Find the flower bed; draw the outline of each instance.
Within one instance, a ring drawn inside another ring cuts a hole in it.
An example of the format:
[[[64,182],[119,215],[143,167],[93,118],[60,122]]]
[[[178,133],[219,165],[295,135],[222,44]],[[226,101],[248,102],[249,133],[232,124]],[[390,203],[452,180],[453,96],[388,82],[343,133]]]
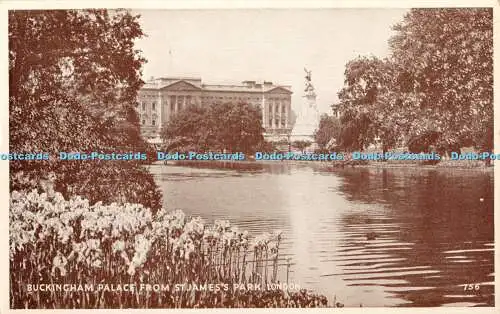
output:
[[[247,284],[262,285],[278,282],[280,232],[268,233],[251,239],[247,232],[242,232],[225,221],[217,221],[212,225],[205,225],[200,218],[187,218],[181,210],[169,213],[162,209],[153,216],[148,208],[135,204],[90,205],[88,201],[78,197],[66,201],[59,193],[49,196],[45,193],[21,193],[13,191],[10,200],[10,278],[11,296],[10,303],[12,308],[125,308],[216,307],[302,307],[327,306],[326,297],[311,294],[305,291],[291,292],[279,290],[234,290],[235,285]],[[95,288],[106,285],[143,287],[140,285],[159,284],[169,288],[159,291],[113,291]],[[70,291],[53,289],[49,291],[42,291],[32,288],[38,285],[53,286],[88,285],[94,288],[86,291]],[[225,289],[192,290],[171,288],[181,284],[200,285],[222,285]]]

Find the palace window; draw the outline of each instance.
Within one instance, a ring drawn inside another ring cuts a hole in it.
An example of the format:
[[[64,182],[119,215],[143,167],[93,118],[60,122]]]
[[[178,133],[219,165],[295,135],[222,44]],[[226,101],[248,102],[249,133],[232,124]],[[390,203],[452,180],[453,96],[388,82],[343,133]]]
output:
[[[175,110],[175,108],[176,96],[170,96],[170,100],[169,103],[170,107],[170,111],[172,114]]]
[[[142,103],[142,110],[146,110],[146,103]]]
[[[153,119],[152,122],[152,126],[155,126],[156,124],[156,120]]]
[[[152,104],[152,109],[153,111],[156,110],[156,104],[154,101]]]
[[[177,99],[177,109],[179,112],[182,108],[182,107],[184,100],[184,96],[178,96]]]
[[[280,126],[279,121],[280,120],[276,118],[275,121],[275,127],[279,128]]]
[[[142,121],[142,125],[145,125],[146,123],[144,119]]]

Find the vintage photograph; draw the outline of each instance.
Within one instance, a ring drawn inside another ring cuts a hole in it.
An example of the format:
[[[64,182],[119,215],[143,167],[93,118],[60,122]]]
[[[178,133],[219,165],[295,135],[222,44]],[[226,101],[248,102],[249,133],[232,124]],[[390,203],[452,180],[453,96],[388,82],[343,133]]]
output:
[[[9,163],[9,304],[11,309],[116,309],[223,308],[495,307],[494,235],[494,166],[500,152],[494,150],[493,105],[493,7],[381,8],[351,8],[115,9],[8,9],[9,152],[0,152],[0,159]]]

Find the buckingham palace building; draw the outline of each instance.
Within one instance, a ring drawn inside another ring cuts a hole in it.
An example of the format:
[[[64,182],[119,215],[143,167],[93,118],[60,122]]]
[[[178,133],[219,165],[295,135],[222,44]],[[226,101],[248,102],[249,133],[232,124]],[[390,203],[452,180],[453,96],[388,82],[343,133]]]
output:
[[[292,130],[291,119],[291,86],[276,85],[271,82],[256,83],[255,81],[245,81],[240,85],[217,85],[203,84],[201,78],[169,77],[150,79],[139,91],[138,110],[141,126],[141,133],[150,143],[161,144],[160,133],[162,128],[174,114],[189,105],[194,104],[203,106],[213,104],[232,103],[236,104],[243,102],[261,107],[262,112],[262,125],[265,130],[264,137],[269,140],[286,139]]]

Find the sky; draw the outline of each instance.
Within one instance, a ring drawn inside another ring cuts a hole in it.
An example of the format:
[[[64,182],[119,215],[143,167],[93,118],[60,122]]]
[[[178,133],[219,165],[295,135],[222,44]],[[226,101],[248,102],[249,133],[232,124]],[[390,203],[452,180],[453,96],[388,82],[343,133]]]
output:
[[[140,22],[146,37],[137,40],[136,47],[148,61],[143,68],[143,81],[153,77],[177,76],[200,77],[205,84],[239,84],[244,80],[270,81],[276,84],[292,86],[292,107],[296,113],[303,102],[305,67],[312,71],[312,83],[316,90],[318,111],[331,113],[331,105],[338,101],[337,93],[343,87],[345,63],[359,56],[376,56],[382,58],[389,55],[388,40],[392,34],[391,26],[401,21],[407,9],[339,9],[240,9],[184,10],[134,10],[133,13],[141,15]]]

